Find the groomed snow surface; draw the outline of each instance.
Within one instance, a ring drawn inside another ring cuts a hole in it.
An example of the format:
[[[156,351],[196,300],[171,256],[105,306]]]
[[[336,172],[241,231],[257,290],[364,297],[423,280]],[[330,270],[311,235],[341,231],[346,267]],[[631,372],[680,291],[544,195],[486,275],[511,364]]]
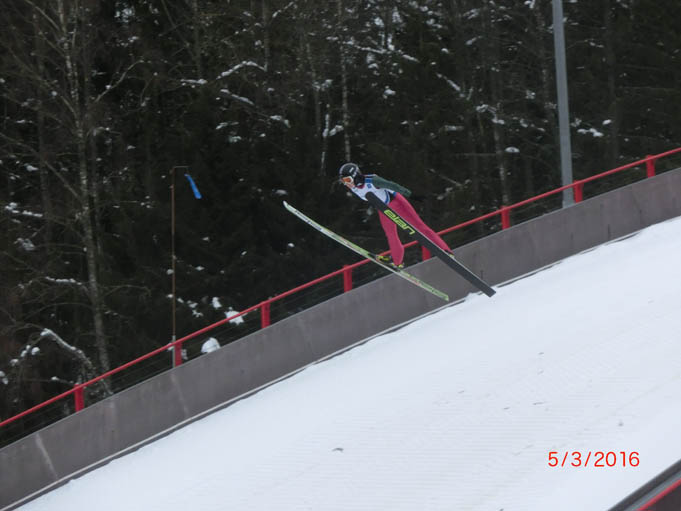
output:
[[[487,511],[606,510],[681,457],[678,440],[681,429],[681,314],[679,310],[681,274],[681,219],[652,226],[630,238],[598,247],[500,289],[494,298],[477,295],[317,365],[84,476],[20,508],[24,511],[98,511],[327,510],[474,510]],[[598,451],[618,453],[618,467],[595,468],[593,454],[587,467],[555,467],[547,466],[550,451],[557,451],[561,462],[564,453]],[[629,467],[629,454],[637,451],[640,465]]]

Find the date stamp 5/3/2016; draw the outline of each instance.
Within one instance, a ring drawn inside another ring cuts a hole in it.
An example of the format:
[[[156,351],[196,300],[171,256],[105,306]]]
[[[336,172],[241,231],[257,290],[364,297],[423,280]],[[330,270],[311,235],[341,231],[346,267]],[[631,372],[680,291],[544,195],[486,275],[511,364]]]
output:
[[[590,467],[597,468],[620,467],[638,467],[640,462],[639,453],[635,451],[628,452],[624,451],[566,451],[562,452],[554,451],[548,452],[548,467]]]

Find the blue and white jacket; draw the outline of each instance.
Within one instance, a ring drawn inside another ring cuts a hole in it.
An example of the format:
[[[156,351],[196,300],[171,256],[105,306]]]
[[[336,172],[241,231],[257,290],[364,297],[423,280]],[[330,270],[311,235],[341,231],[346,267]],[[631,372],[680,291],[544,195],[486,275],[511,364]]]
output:
[[[382,178],[375,174],[367,174],[363,185],[359,186],[355,186],[351,188],[352,192],[366,202],[366,193],[373,192],[383,203],[388,204],[395,197],[396,193],[400,193],[407,198],[412,194],[408,189],[388,180]]]

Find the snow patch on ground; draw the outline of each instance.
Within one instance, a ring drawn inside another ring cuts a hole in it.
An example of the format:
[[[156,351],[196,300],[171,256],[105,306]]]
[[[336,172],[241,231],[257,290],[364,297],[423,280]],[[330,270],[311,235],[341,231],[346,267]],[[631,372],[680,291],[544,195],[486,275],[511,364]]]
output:
[[[681,395],[681,316],[678,312],[678,284],[681,280],[681,220],[676,220],[651,227],[636,236],[592,250],[499,289],[492,300],[480,294],[308,369],[90,473],[20,508],[24,511],[91,510],[94,501],[99,511],[215,509],[286,510],[308,509],[345,510],[349,509],[510,511],[602,510],[610,507],[681,457],[681,450],[674,441],[681,427],[681,412],[674,405]],[[548,453],[587,451],[638,452],[639,467],[548,467]]]

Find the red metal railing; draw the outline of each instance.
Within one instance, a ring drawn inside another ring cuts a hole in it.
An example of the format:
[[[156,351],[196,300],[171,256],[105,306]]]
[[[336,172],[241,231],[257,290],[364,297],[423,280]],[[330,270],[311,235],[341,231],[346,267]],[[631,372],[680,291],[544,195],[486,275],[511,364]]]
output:
[[[0,423],[0,428],[14,422],[73,394],[76,413],[85,407],[84,390],[104,379],[112,376],[161,353],[172,350],[175,365],[182,364],[182,345],[186,342],[256,310],[260,310],[260,327],[265,328],[271,324],[271,304],[299,292],[342,275],[344,293],[353,289],[353,270],[369,262],[367,259],[347,266],[326,275],[263,301],[240,312],[192,333],[83,383],[79,383],[69,390],[5,420]],[[563,192],[572,188],[575,202],[582,202],[584,185],[593,181],[636,167],[645,165],[647,178],[655,176],[657,160],[681,152],[681,147],[676,149],[647,157],[629,164],[586,178],[511,205],[504,206],[494,211],[440,231],[441,235],[449,233],[500,215],[502,230],[511,227],[511,212],[523,206]],[[422,259],[428,259],[430,255],[427,249],[422,249]],[[415,241],[404,245],[408,247],[416,245]]]
[[[640,507],[639,507],[637,511],[655,511],[655,506],[661,501],[668,496],[681,488],[681,477],[678,480],[670,485],[654,497]]]

